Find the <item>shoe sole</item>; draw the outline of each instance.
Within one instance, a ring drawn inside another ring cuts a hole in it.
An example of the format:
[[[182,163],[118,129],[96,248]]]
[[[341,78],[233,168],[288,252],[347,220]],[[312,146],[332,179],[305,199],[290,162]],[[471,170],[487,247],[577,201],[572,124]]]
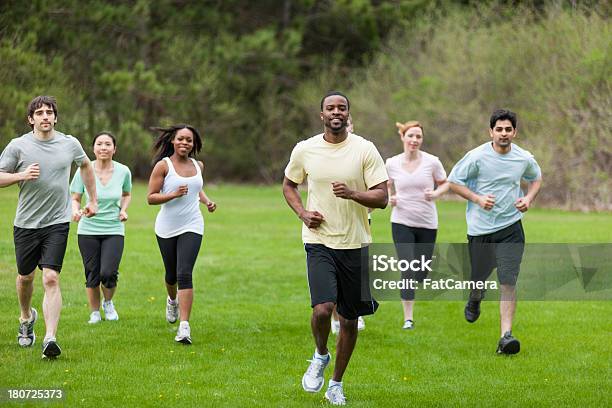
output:
[[[472,323],[476,322],[479,318],[480,314],[480,311],[473,319],[469,317],[468,318],[468,313],[470,313],[466,307],[464,310],[464,316],[467,322]]]
[[[49,342],[43,351],[42,356],[42,358],[46,358],[53,359],[57,358],[61,353],[61,349],[57,343],[53,342]]]
[[[510,355],[517,354],[520,350],[520,343],[518,340],[514,339],[506,344],[498,350],[498,354],[506,354]]]
[[[175,341],[179,343],[181,343],[187,345],[191,345],[192,343],[192,341],[190,337],[188,337],[180,338],[180,339],[175,337]]]

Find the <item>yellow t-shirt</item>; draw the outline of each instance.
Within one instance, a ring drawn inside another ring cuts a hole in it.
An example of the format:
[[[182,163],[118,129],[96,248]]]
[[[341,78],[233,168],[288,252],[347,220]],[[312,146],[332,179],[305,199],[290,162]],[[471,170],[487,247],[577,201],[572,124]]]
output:
[[[333,249],[351,249],[360,248],[362,244],[371,242],[371,233],[367,218],[367,208],[352,200],[336,197],[333,193],[331,182],[344,182],[350,189],[363,192],[376,185],[389,180],[384,163],[374,144],[355,134],[350,134],[342,143],[334,144],[324,141],[323,134],[319,134],[297,144],[292,152],[290,160],[285,170],[285,177],[299,185],[307,177],[308,187],[308,197],[305,209],[323,214],[324,220],[318,228],[310,229],[302,224],[302,237],[304,243],[318,243]]]

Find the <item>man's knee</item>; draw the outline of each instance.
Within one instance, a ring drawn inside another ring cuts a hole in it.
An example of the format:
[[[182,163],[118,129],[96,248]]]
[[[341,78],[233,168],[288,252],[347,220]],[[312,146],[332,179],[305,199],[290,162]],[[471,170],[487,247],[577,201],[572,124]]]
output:
[[[43,268],[43,285],[50,288],[59,286],[59,273],[56,271],[51,269]]]
[[[501,300],[504,301],[512,301],[516,300],[516,286],[514,285],[501,284],[500,287]]]
[[[327,302],[319,304],[318,304],[314,306],[313,311],[313,315],[317,318],[327,319],[331,318],[331,315],[335,305],[334,304],[333,302]]]
[[[35,270],[32,271],[32,272],[26,275],[17,274],[17,278],[20,283],[26,284],[30,284],[33,282],[35,275]]]

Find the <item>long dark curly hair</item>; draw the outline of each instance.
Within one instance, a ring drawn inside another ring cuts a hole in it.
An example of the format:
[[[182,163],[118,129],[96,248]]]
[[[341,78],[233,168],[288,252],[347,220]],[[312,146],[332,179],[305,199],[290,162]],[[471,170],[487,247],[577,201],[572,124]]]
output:
[[[152,164],[154,165],[165,157],[170,157],[174,152],[174,148],[171,142],[174,138],[177,132],[181,129],[188,129],[194,134],[194,146],[192,150],[189,154],[189,157],[193,157],[201,151],[202,147],[202,139],[197,129],[190,125],[186,124],[179,124],[166,127],[154,127],[150,129],[160,133],[155,141],[153,146],[154,154]]]

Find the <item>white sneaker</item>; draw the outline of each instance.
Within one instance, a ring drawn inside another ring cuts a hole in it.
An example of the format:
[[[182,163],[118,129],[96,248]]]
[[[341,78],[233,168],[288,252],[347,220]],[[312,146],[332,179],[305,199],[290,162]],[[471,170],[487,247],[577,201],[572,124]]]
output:
[[[193,344],[190,335],[190,327],[188,322],[186,321],[182,321],[184,322],[181,322],[178,329],[177,334],[175,337],[175,341],[178,342],[189,345],[189,344]]]
[[[405,320],[404,324],[403,325],[402,329],[412,330],[414,328],[414,324],[413,320]]]
[[[340,384],[331,386],[326,390],[325,397],[332,405],[346,405],[346,399],[344,395],[342,386],[343,385]]]
[[[105,300],[102,305],[104,312],[105,316],[105,320],[110,321],[115,321],[119,319],[119,317],[116,311],[112,300],[107,301]]]
[[[179,312],[178,298],[173,301],[175,302],[171,303],[170,298],[167,299],[166,312],[166,319],[169,323],[173,324],[174,323],[178,320]]]
[[[17,337],[19,346],[24,347],[28,347],[32,346],[35,342],[36,337],[34,331],[34,325],[37,320],[37,312],[35,308],[31,307],[31,317],[29,321],[20,321],[19,329]]]
[[[340,324],[339,320],[336,320],[332,318],[331,321],[331,330],[332,334],[336,335],[339,333],[340,329]]]
[[[359,316],[358,319],[358,330],[361,331],[365,329],[365,321],[363,317],[361,316]]]
[[[90,317],[88,323],[91,324],[95,324],[99,323],[102,319],[101,318],[100,311],[93,311],[92,313],[91,311]]]
[[[313,356],[312,360],[307,360],[311,363],[303,376],[302,380],[302,384],[303,388],[306,392],[317,392],[321,390],[324,384],[324,371],[331,359],[331,355],[328,354],[326,360],[320,359]]]

